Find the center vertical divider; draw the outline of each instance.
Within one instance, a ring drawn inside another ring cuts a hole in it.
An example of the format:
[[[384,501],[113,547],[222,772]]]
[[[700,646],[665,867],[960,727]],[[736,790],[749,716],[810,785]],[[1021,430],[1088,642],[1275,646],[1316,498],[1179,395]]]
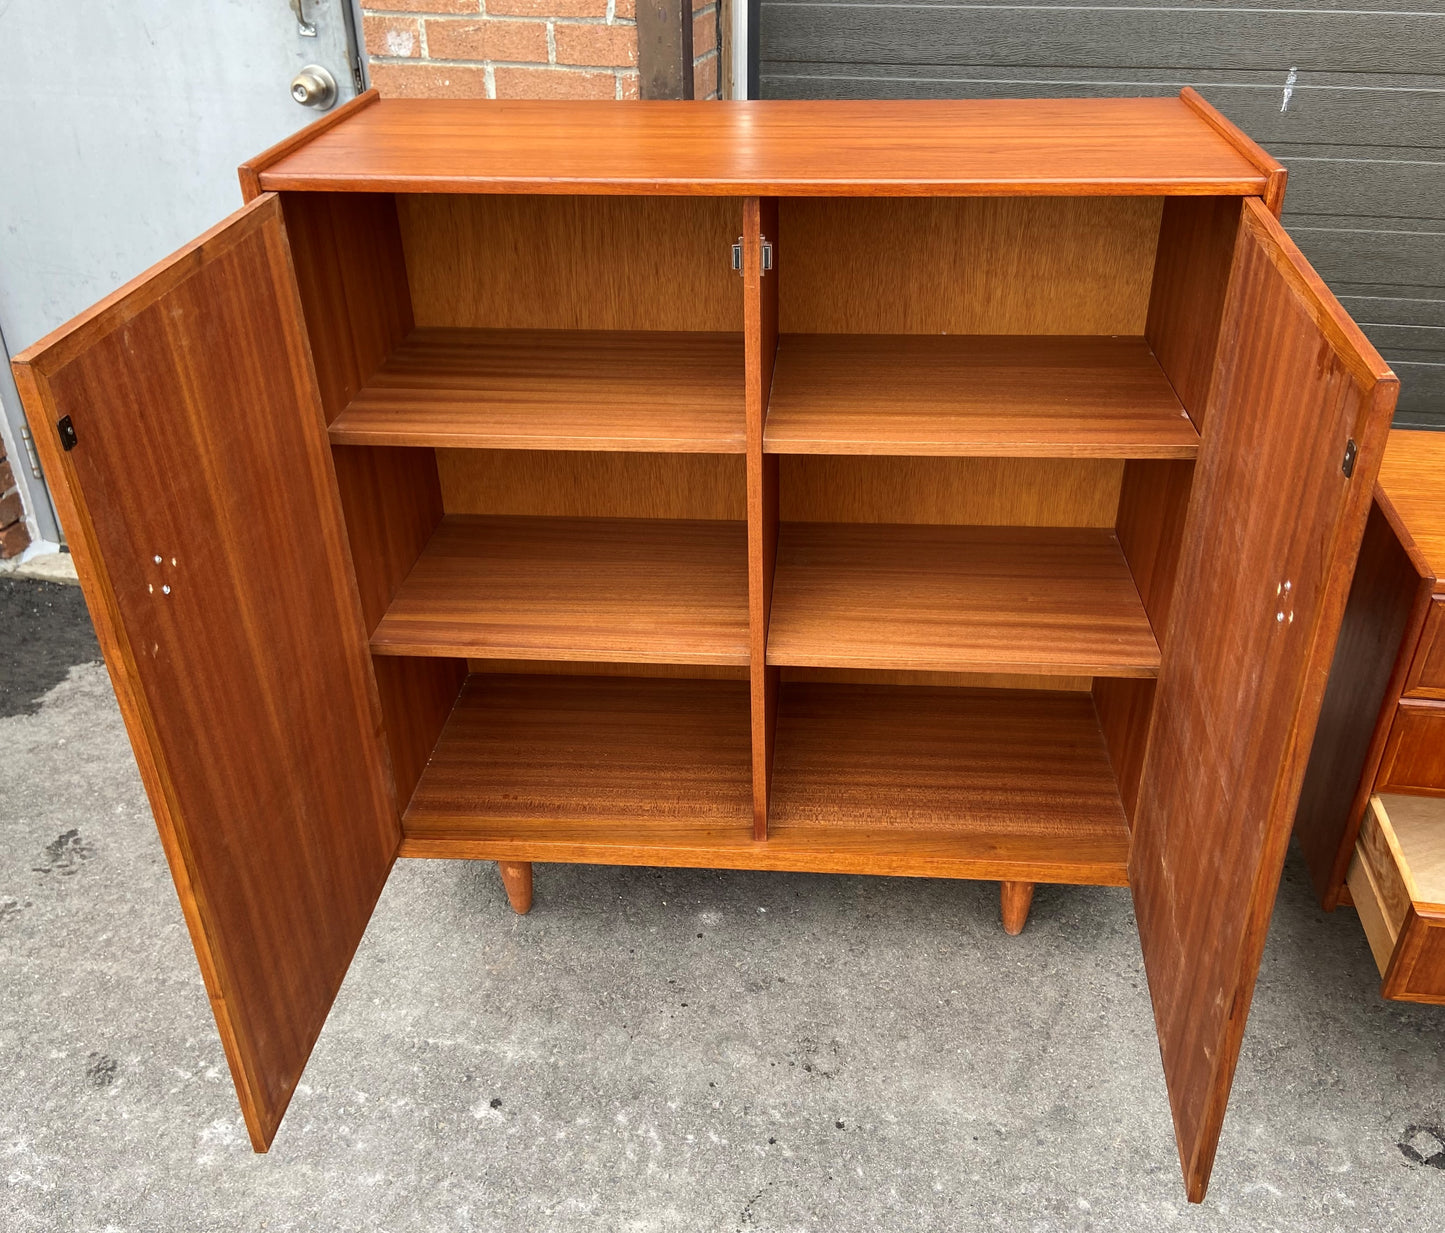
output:
[[[747,453],[747,497],[751,714],[754,839],[765,840],[768,832],[768,811],[779,688],[779,670],[766,664],[767,634],[772,595],[779,523],[778,456],[764,454],[763,434],[778,342],[778,203],[776,198],[744,198],[741,242],[743,267]],[[763,270],[763,243],[772,243],[772,269]]]

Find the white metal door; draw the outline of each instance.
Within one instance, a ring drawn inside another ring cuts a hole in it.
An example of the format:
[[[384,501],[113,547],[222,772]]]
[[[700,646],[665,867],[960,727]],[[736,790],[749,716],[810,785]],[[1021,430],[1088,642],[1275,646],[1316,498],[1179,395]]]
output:
[[[336,79],[338,106],[362,85],[352,0],[12,0],[0,4],[0,337],[13,355],[233,211],[240,203],[236,166],[321,114],[292,99],[292,81],[305,66],[320,65]],[[3,432],[35,538],[56,540],[56,526],[43,485],[31,471],[8,364],[0,383]]]

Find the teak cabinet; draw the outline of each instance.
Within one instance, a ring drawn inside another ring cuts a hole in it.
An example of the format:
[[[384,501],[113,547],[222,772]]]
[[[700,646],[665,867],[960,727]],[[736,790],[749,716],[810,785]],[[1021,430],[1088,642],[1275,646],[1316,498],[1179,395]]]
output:
[[[269,1144],[395,857],[495,858],[518,908],[528,904],[533,860],[999,879],[1007,926],[1021,928],[1036,881],[1131,886],[1188,1192],[1206,1188],[1296,802],[1395,396],[1395,379],[1281,230],[1282,168],[1190,91],[1175,99],[927,103],[470,103],[360,99],[242,168],[244,209],[18,359],[16,367],[171,863],[255,1146]]]
[[[1356,567],[1295,824],[1322,906],[1354,903],[1381,971],[1383,997],[1445,1005],[1445,577],[1445,433],[1403,430],[1391,432]]]

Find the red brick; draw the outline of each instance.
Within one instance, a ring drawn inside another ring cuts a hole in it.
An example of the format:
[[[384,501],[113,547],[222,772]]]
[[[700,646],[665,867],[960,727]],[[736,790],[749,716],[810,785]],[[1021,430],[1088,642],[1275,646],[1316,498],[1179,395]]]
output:
[[[364,42],[369,55],[373,57],[416,57],[421,55],[421,37],[420,22],[413,18],[386,16],[365,15],[363,21]]]
[[[18,491],[13,491],[0,498],[0,526],[7,526],[23,518],[23,508]]]
[[[30,538],[28,530],[24,522],[20,521],[0,530],[0,559],[15,556],[24,551],[30,544]]]
[[[487,97],[485,69],[481,67],[433,65],[423,62],[401,64],[393,63],[372,64],[370,71],[372,82],[383,97],[402,98],[482,98]]]
[[[462,14],[480,14],[482,6],[481,0],[362,0],[362,9],[370,11],[390,11]]]
[[[3,443],[0,443],[0,494],[7,493],[14,485],[13,472],[5,456]]]
[[[564,23],[558,22],[554,28],[557,64],[622,66],[631,67],[637,64],[638,38],[635,27]]]
[[[614,7],[614,18],[631,21],[635,19],[636,11],[635,0],[616,0]]]
[[[607,0],[488,0],[486,7],[487,14],[491,16],[517,16],[545,18],[583,18],[588,17],[605,18],[607,10]]]
[[[640,75],[636,72],[624,72],[617,75],[620,86],[620,98],[625,99],[638,99],[640,95]]]
[[[694,18],[693,37],[693,52],[695,59],[716,48],[718,35],[716,11]]]
[[[495,70],[496,97],[501,98],[560,98],[565,99],[600,98],[615,99],[616,79],[612,72],[588,72],[559,68],[510,68],[500,67]]]
[[[718,71],[719,61],[717,55],[711,55],[703,62],[694,66],[694,97],[698,99],[707,99],[716,96],[718,85]]]
[[[487,20],[467,21],[444,19],[431,19],[426,22],[427,46],[429,58],[441,60],[514,61],[546,63],[548,59],[546,24],[542,22],[507,20]]]

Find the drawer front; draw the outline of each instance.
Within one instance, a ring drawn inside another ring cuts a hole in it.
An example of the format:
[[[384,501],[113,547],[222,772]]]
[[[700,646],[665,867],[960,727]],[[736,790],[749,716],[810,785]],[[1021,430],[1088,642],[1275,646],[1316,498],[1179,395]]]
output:
[[[1445,803],[1424,798],[1375,796],[1367,809],[1347,881],[1382,979],[1381,996],[1395,1000],[1445,1004],[1445,908],[1437,901],[1445,862]]]
[[[1421,701],[1404,701],[1398,706],[1376,781],[1377,790],[1438,795],[1445,795],[1445,702]]]
[[[1445,700],[1445,596],[1437,595],[1432,601],[1406,683],[1405,692],[1408,697],[1432,698]]]

